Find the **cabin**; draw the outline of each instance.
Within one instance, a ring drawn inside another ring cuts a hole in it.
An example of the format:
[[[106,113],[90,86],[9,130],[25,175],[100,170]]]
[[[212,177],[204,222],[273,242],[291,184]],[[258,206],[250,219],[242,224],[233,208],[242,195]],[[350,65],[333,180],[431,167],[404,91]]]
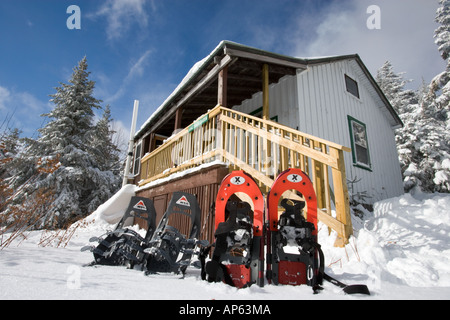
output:
[[[202,210],[201,237],[212,241],[214,232],[214,212],[212,208],[222,179],[233,170],[243,170],[254,178],[265,195],[278,174],[291,167],[301,168],[312,180],[318,198],[319,220],[338,233],[337,246],[344,245],[352,233],[350,201],[371,205],[377,201],[403,194],[403,186],[393,130],[402,126],[402,122],[357,54],[341,56],[308,59],[286,56],[223,40],[209,55],[194,65],[176,89],[148,119],[135,134],[135,144],[129,182],[138,185],[137,194],[153,200],[159,219],[166,207],[173,192],[183,190],[196,195]]]

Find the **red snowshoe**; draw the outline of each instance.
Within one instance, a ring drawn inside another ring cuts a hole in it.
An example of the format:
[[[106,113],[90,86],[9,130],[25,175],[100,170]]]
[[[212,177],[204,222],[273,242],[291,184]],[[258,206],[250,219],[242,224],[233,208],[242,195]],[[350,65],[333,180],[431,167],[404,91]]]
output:
[[[317,200],[313,185],[308,176],[299,169],[291,168],[281,173],[274,182],[267,199],[268,212],[267,251],[267,278],[269,283],[289,285],[300,285],[305,284],[311,286],[316,294],[321,289],[322,281],[326,280],[337,286],[341,287],[346,294],[362,294],[371,295],[366,285],[347,285],[331,277],[324,272],[324,256],[317,238]],[[287,191],[293,192],[296,199],[289,199],[289,194],[282,195]],[[284,209],[280,216],[278,207],[280,203]],[[305,200],[298,200],[299,196]]]
[[[312,183],[306,174],[298,169],[288,169],[280,174],[274,182],[267,199],[268,212],[267,255],[267,278],[269,283],[277,284],[296,285],[306,284],[313,287],[318,286],[322,281],[318,258],[320,247],[317,242],[317,204],[316,195]],[[297,196],[301,196],[305,200],[288,200],[289,194],[280,202],[280,198],[288,190]],[[285,210],[279,215],[278,208],[280,204]]]
[[[215,203],[215,242],[211,261],[207,262],[201,276],[211,282],[217,282],[222,281],[238,288],[243,288],[255,283],[262,287],[264,286],[264,198],[258,186],[251,176],[242,171],[234,171],[223,179]],[[236,193],[240,193],[240,197],[250,201],[250,203],[238,200]],[[203,254],[203,261],[211,248],[210,246]]]

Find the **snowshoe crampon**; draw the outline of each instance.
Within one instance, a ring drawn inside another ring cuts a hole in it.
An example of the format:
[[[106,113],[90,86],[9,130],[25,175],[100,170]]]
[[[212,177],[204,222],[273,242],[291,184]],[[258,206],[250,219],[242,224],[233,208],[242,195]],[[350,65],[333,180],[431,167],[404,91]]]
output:
[[[210,282],[222,281],[238,288],[247,287],[256,282],[260,287],[264,286],[264,239],[263,235],[264,227],[264,198],[259,188],[251,176],[242,171],[234,171],[223,179],[216,199],[215,216],[215,243],[211,261],[207,262],[202,277]],[[249,202],[238,200],[237,195],[241,198]]]
[[[145,255],[143,251],[145,243],[151,239],[155,230],[156,212],[152,200],[141,197],[132,197],[128,207],[124,215],[117,225],[114,231],[109,232],[102,236],[98,237],[91,237],[90,242],[99,242],[98,246],[88,246],[81,249],[83,251],[89,250],[93,252],[94,258],[93,264],[108,265],[126,265],[130,267],[136,264],[142,263]],[[133,230],[126,228],[135,224],[137,224],[143,228],[147,229],[145,238]]]
[[[200,232],[200,227],[201,211],[197,200],[194,195],[184,192],[174,192],[171,200],[155,232],[153,237],[145,250],[147,254],[147,260],[146,265],[147,269],[146,273],[171,272],[177,273],[181,272],[184,274],[191,261],[196,246],[209,245],[203,241],[197,240]]]

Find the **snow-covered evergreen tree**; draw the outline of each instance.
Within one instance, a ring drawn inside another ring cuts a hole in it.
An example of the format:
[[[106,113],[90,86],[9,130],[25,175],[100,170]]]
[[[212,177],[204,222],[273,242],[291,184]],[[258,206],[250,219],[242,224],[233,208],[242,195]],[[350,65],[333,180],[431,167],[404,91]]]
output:
[[[403,73],[395,73],[392,65],[390,61],[386,61],[381,68],[377,72],[376,80],[381,89],[388,99],[395,110],[399,115],[413,111],[409,109],[410,105],[417,103],[417,97],[416,93],[412,90],[406,90],[404,86],[412,81],[403,78]]]
[[[106,201],[119,188],[121,181],[120,173],[121,165],[119,156],[120,152],[118,148],[113,142],[113,136],[115,132],[111,128],[111,114],[109,105],[107,105],[104,110],[102,117],[93,128],[89,145],[91,155],[101,175],[98,179],[100,183],[97,183],[97,188],[93,190],[90,196],[88,211],[93,211],[100,205]],[[105,184],[100,181],[105,179],[109,180],[109,184]]]
[[[429,85],[424,84],[417,94],[417,100],[404,87],[405,83],[402,77],[392,72],[392,66],[387,63],[378,72],[377,80],[393,106],[399,114],[405,126],[396,131],[396,139],[404,180],[405,191],[418,187],[427,192],[450,192],[450,119],[449,115],[450,93],[450,0],[440,0],[440,7],[437,11],[436,20],[440,25],[435,32],[436,43],[443,59],[447,61],[446,70],[436,76]]]
[[[68,85],[61,82],[61,86],[56,88],[56,93],[51,95],[55,107],[50,113],[43,115],[49,119],[48,123],[39,130],[40,135],[38,139],[26,139],[27,146],[20,156],[21,172],[10,179],[11,185],[15,190],[11,206],[20,207],[30,196],[43,194],[49,199],[36,214],[40,217],[36,224],[36,228],[60,228],[75,220],[88,214],[109,198],[118,188],[119,179],[105,163],[99,159],[103,156],[106,160],[112,156],[102,153],[112,151],[109,133],[100,135],[101,130],[110,119],[109,110],[105,119],[100,120],[100,124],[94,124],[94,110],[99,109],[101,101],[93,97],[95,82],[89,79],[88,64],[85,56],[74,69]],[[106,143],[109,148],[100,151],[98,146]]]
[[[120,151],[113,141],[113,137],[115,132],[111,127],[112,120],[111,115],[110,107],[111,106],[107,105],[104,110],[102,118],[96,124],[93,132],[91,144],[92,152],[95,156],[96,162],[101,170],[106,171],[108,170],[113,171],[118,174],[117,170],[120,170],[120,165],[118,164]]]
[[[434,130],[428,135],[428,140],[430,144],[426,154],[431,160],[429,165],[433,167],[433,173],[434,191],[445,192],[450,192],[450,0],[439,0],[440,7],[438,8],[435,21],[439,23],[439,27],[435,30],[435,42],[442,57],[446,62],[446,69],[435,77],[431,82],[428,92],[424,97],[421,106],[421,111],[426,121],[423,125],[433,126]]]
[[[430,108],[429,112],[432,112],[435,118],[439,120],[449,120],[450,90],[450,0],[440,0],[440,8],[438,9],[435,21],[441,25],[435,30],[435,42],[438,46],[438,49],[442,57],[447,63],[446,68],[443,72],[439,74],[431,81],[429,95],[431,99],[434,99],[434,103],[430,105]]]
[[[11,192],[9,189],[7,179],[13,174],[11,171],[11,164],[14,160],[18,152],[19,140],[19,135],[20,133],[18,129],[5,129],[0,135],[0,212],[2,212],[6,206],[7,200],[10,196]]]

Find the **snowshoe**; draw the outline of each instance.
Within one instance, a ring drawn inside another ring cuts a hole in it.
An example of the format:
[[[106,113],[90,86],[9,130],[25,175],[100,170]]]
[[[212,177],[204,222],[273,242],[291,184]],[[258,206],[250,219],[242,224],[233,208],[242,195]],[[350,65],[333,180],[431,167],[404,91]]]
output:
[[[117,225],[114,231],[109,232],[102,236],[98,237],[92,237],[89,242],[100,242],[97,246],[84,247],[80,250],[85,251],[88,249],[93,252],[94,258],[94,264],[107,265],[126,265],[130,267],[142,262],[144,255],[142,244],[151,239],[155,230],[155,225],[156,213],[152,200],[141,197],[132,197],[129,205],[124,215]],[[145,237],[127,227],[134,225],[135,223],[147,229]]]
[[[289,169],[280,174],[275,181],[269,193],[267,201],[269,222],[267,237],[267,278],[269,283],[291,285],[297,285],[306,284],[314,288],[321,284],[321,274],[319,270],[317,234],[317,201],[313,186],[307,175],[298,169]],[[301,195],[306,200],[304,201],[284,199],[280,202],[285,211],[279,216],[278,208],[281,196],[288,190]],[[304,214],[305,202],[307,209],[305,218]]]
[[[322,289],[322,281],[326,280],[342,288],[345,293],[350,294],[356,293],[370,295],[369,289],[364,285],[347,285],[331,277],[324,272],[324,256],[317,238],[317,200],[313,185],[308,176],[300,170],[291,168],[281,173],[274,182],[267,199],[268,215],[267,246],[267,278],[269,283],[289,285],[300,285],[305,284],[311,286],[316,294]],[[286,191],[293,191],[296,199],[281,198]],[[279,202],[285,210],[279,216],[278,208]],[[299,196],[305,200],[298,200]],[[305,205],[307,210],[305,215]]]
[[[211,282],[218,282],[222,281],[234,287],[241,288],[257,283],[260,287],[264,287],[264,239],[263,235],[264,227],[264,198],[259,188],[251,176],[242,171],[234,171],[222,181],[216,200],[215,217],[215,244],[202,252],[201,259],[203,265],[202,278]],[[253,206],[253,210],[249,203],[235,200],[236,193],[240,193],[243,198],[249,197]],[[205,264],[206,256],[214,246],[214,249],[211,260]]]
[[[195,252],[195,247],[210,243],[197,239],[200,232],[200,227],[201,211],[199,205],[195,196],[185,192],[174,192],[168,207],[161,220],[156,230],[152,239],[148,243],[147,248],[143,251],[147,254],[146,261],[147,274],[163,272],[167,273],[171,272],[184,274],[191,261],[192,256]]]

